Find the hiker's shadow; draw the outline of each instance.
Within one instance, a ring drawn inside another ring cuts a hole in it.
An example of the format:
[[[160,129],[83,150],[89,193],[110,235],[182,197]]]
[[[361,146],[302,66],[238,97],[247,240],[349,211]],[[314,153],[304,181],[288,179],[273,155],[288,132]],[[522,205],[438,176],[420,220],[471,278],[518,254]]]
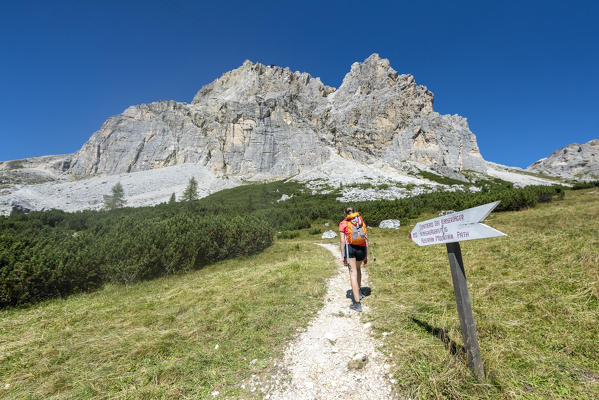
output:
[[[370,296],[371,294],[371,288],[369,287],[360,287],[360,291],[363,296],[366,297]],[[350,299],[353,298],[353,293],[352,289],[348,289],[346,292],[346,297]]]
[[[448,333],[445,329],[441,328],[434,327],[425,322],[421,321],[413,317],[409,317],[415,324],[424,329],[430,334],[435,337],[442,341],[448,351],[449,350],[450,354],[454,355],[460,358],[465,358],[466,352],[464,346],[457,343],[449,337]]]

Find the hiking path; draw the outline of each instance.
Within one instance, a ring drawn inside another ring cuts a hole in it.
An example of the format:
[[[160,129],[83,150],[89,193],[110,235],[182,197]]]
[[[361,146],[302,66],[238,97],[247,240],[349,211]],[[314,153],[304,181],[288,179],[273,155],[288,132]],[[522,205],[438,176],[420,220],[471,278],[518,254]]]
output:
[[[348,308],[352,301],[345,296],[350,287],[348,269],[342,263],[337,245],[317,243],[332,253],[337,262],[337,271],[328,283],[323,307],[305,329],[288,346],[274,374],[266,378],[254,377],[246,384],[251,391],[262,394],[264,399],[305,399],[309,400],[344,399],[396,399],[391,386],[392,380],[389,371],[390,367],[385,357],[378,349],[379,344],[371,334],[371,324],[362,322],[369,315],[368,296],[362,302],[364,313],[359,313]],[[362,287],[368,286],[367,268],[362,268]]]

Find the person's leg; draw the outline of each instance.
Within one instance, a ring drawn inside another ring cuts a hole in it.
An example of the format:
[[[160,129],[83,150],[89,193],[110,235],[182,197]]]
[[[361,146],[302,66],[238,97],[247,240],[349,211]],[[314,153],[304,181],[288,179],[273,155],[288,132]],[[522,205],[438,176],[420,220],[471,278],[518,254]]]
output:
[[[363,262],[364,261],[356,261],[357,273],[358,288],[360,289],[361,287],[361,277],[362,279],[361,270],[361,266]]]
[[[346,262],[346,264],[345,264],[348,268],[350,284],[350,288],[351,286],[352,277],[351,279],[352,272],[352,269],[350,261],[350,254],[348,254],[348,251],[349,249],[347,245],[344,248],[344,254]],[[355,257],[354,260],[355,262]]]
[[[359,269],[356,264],[356,260],[355,258],[351,258],[349,259],[348,259],[351,268],[350,273],[350,281],[352,289],[353,294],[354,302],[358,302],[360,301],[359,294],[359,290],[360,288],[358,282],[358,271]]]

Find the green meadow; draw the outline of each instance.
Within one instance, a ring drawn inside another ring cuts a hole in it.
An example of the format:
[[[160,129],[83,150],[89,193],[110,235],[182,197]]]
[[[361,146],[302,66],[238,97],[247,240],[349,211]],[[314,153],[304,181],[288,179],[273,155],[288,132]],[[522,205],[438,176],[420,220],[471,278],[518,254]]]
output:
[[[366,299],[372,311],[362,319],[371,322],[382,349],[393,365],[396,392],[409,399],[508,399],[599,398],[599,188],[565,192],[565,198],[521,210],[492,213],[485,222],[505,233],[507,237],[465,242],[461,245],[486,377],[483,381],[475,378],[465,366],[461,335],[445,246],[418,247],[407,238],[413,223],[438,215],[430,213],[403,220],[400,230],[370,229],[369,234],[377,260],[368,266],[372,295]],[[327,280],[336,270],[331,254],[317,246],[326,219],[318,217],[309,228],[281,230],[272,245],[260,253],[217,262],[195,270],[130,284],[107,283],[97,290],[0,310],[0,398],[14,399],[113,398],[149,399],[164,398],[213,398],[211,393],[218,390],[221,398],[246,398],[254,396],[240,386],[252,374],[267,375],[289,342],[321,308]],[[330,216],[332,230],[342,216]]]
[[[538,205],[534,208],[515,212],[492,213],[485,222],[508,235],[507,237],[463,242],[461,247],[481,352],[485,367],[486,380],[476,380],[466,367],[459,322],[445,245],[418,247],[406,238],[413,227],[405,226],[396,231],[373,230],[372,234],[378,260],[369,269],[374,294],[368,299],[374,311],[370,316],[388,356],[394,363],[394,377],[397,381],[397,391],[413,398],[487,399],[573,399],[597,399],[599,394],[599,190],[568,191],[564,200]]]
[[[99,291],[39,303],[28,308],[14,308],[0,311],[0,398],[13,399],[121,398],[140,399],[175,398],[211,398],[213,390],[232,398],[241,396],[240,381],[267,368],[271,360],[281,355],[287,341],[314,316],[322,304],[327,278],[335,271],[334,262],[327,251],[311,244],[300,244],[282,241],[275,244],[260,254],[216,263],[197,271],[130,285],[108,285]]]

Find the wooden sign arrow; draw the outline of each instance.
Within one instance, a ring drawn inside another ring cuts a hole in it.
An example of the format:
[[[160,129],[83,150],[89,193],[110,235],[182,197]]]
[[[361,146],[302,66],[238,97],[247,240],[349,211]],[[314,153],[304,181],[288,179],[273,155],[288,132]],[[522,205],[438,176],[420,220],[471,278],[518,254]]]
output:
[[[480,378],[484,378],[484,367],[480,352],[476,330],[467,285],[465,272],[459,241],[479,239],[502,236],[507,236],[503,233],[480,222],[500,203],[497,201],[480,206],[453,213],[440,217],[417,223],[411,233],[410,238],[416,243],[421,246],[445,243],[447,250],[461,329],[462,337],[466,351],[468,367]]]
[[[420,246],[457,242],[469,240],[480,239],[507,235],[480,222],[499,204],[499,201],[494,202],[417,223],[411,233],[410,238]]]

